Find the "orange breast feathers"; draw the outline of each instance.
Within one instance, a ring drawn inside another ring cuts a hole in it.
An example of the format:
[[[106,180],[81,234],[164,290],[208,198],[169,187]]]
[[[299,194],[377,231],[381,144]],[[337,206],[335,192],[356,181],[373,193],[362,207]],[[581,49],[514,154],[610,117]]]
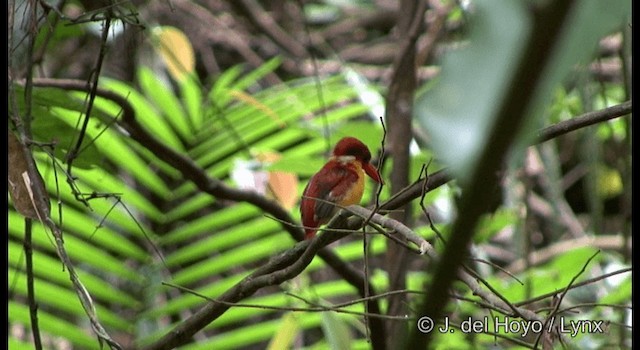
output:
[[[352,138],[345,138],[339,142],[334,151],[334,156],[324,165],[322,169],[311,178],[304,191],[300,209],[301,211],[302,223],[305,228],[305,238],[309,239],[314,237],[319,226],[327,223],[341,207],[359,203],[363,195],[365,178],[365,173],[378,182],[382,182],[376,170],[369,162],[370,158],[369,150],[359,140]],[[345,139],[356,149],[348,149],[343,153],[339,147]]]

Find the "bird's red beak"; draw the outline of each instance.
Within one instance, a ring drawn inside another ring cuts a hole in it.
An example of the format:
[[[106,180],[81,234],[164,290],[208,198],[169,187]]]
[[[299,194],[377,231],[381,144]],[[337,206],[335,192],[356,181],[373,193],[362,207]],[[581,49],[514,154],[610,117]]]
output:
[[[374,180],[379,183],[383,184],[382,180],[378,174],[377,170],[374,166],[367,162],[368,163],[363,163],[363,168],[366,174],[368,175]]]

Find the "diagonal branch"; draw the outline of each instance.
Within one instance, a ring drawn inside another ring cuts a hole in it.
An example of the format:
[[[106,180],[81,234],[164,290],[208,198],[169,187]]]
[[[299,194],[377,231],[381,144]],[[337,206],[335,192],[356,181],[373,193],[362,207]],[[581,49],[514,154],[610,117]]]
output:
[[[632,109],[632,103],[630,100],[617,105],[600,110],[591,112],[585,114],[562,122],[543,129],[538,132],[536,143],[541,143],[547,141],[574,130],[615,118],[626,115],[631,113]]]

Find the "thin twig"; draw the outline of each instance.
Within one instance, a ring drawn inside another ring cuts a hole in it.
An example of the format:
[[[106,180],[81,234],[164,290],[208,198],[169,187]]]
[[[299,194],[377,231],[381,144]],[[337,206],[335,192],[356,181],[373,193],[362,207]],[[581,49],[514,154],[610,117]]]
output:
[[[424,204],[425,197],[429,190],[430,190],[428,186],[429,180],[428,168],[432,160],[430,159],[428,163],[422,166],[421,171],[418,177],[420,179],[423,173],[425,174],[424,182],[422,180],[423,187],[422,185],[422,190],[419,203],[421,208],[427,219],[432,230],[445,245],[446,241],[444,237],[435,226],[429,212]]]
[[[506,269],[490,261],[484,259],[474,258],[473,258],[470,260],[486,264],[496,269],[501,271],[516,281],[521,285],[525,284],[512,273]]]
[[[518,308],[515,306],[505,297],[499,292],[489,283],[477,273],[470,268],[466,264],[462,264],[463,268],[468,274],[472,276],[479,281],[496,296],[514,313],[512,314],[524,319],[525,319]]]
[[[572,249],[584,247],[594,247],[603,250],[615,250],[624,253],[624,238],[617,235],[608,235],[604,236],[586,236],[578,238],[572,238],[558,242],[539,250],[532,252],[527,258],[533,266],[542,264]],[[522,258],[511,263],[506,270],[516,273],[523,271],[525,267],[525,260]],[[631,249],[631,244],[629,244],[629,252]]]
[[[577,283],[572,284],[569,289],[569,290],[590,284],[598,281],[603,280],[616,275],[624,273],[632,272],[632,268],[630,267],[608,273]],[[519,307],[531,304],[545,299],[557,295],[557,291],[546,293],[536,297],[525,300],[520,302],[514,303],[515,306]]]
[[[28,218],[25,218],[25,232],[23,245],[25,254],[25,265],[27,277],[27,295],[29,307],[31,325],[34,347],[37,350],[42,350],[42,344],[39,327],[38,317],[37,313],[38,307],[35,295],[35,290],[33,269],[32,233],[32,219]]]
[[[370,296],[369,283],[369,258],[370,254],[369,243],[369,238],[366,233],[366,229],[367,224],[371,218],[377,211],[379,207],[379,200],[384,184],[383,180],[377,187],[374,207],[369,217],[365,221],[362,227],[363,235],[363,254],[364,258],[363,273],[365,281],[364,290],[364,297],[366,298]],[[385,145],[385,141],[387,133],[384,122],[384,118],[380,117],[379,119],[383,130],[383,135],[381,140],[380,153],[378,160],[378,165],[375,169],[379,179],[382,179],[380,168],[383,163],[384,165]],[[370,336],[369,321],[365,315],[366,333],[366,337],[368,341],[371,341]],[[365,304],[365,313],[369,312],[367,304]]]
[[[581,270],[573,276],[569,282],[560,295],[553,309],[549,314],[548,318],[545,320],[543,328],[545,330],[550,319],[556,315],[559,308],[563,300],[567,293],[570,289],[572,285],[580,275],[586,271],[586,268],[589,264],[600,252],[600,250],[598,250],[590,257],[587,260],[583,265]],[[534,345],[537,346],[541,338],[544,333],[540,333],[536,338]]]
[[[78,134],[78,138],[75,146],[70,149],[66,156],[67,168],[67,173],[72,175],[73,162],[79,155],[86,132],[96,96],[100,74],[105,56],[106,56],[106,48],[111,22],[111,13],[110,9],[107,13],[103,26],[101,44],[96,64],[91,77],[88,82],[90,89],[84,116],[83,122]],[[74,191],[76,198],[75,199],[89,207],[88,202]],[[73,181],[73,175],[67,179],[72,189],[74,190]]]
[[[602,303],[582,303],[574,305],[561,309],[557,310],[555,313],[559,315],[576,309],[589,308],[603,307],[607,307],[615,309],[619,309],[628,311],[632,311],[633,307],[630,305],[621,305]],[[551,311],[553,308],[542,308],[535,310],[538,312]]]
[[[291,296],[301,300],[308,304],[312,305],[312,307],[303,308],[299,307],[284,307],[259,304],[233,302],[229,302],[222,300],[208,297],[194,290],[182,286],[167,282],[162,282],[162,284],[196,296],[212,303],[217,303],[231,307],[250,308],[279,311],[296,312],[332,312],[341,313],[359,316],[373,317],[382,319],[405,320],[410,320],[406,317],[396,317],[379,314],[369,314],[361,312],[342,309],[346,306],[326,306],[317,304],[298,296],[292,295]]]

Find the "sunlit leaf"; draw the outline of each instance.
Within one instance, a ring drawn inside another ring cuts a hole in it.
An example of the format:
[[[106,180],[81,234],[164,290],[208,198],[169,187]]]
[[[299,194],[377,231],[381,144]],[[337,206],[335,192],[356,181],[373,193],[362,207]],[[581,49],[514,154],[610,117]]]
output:
[[[269,343],[267,350],[272,350],[287,349],[292,347],[293,342],[299,331],[298,325],[299,319],[298,321],[299,316],[294,313],[287,313],[281,319],[281,327],[278,329]]]
[[[168,124],[172,126],[176,133],[183,139],[190,143],[193,136],[193,128],[190,126],[189,119],[181,104],[180,100],[176,97],[175,93],[161,81],[157,77],[151,70],[145,67],[141,67],[138,71],[138,79],[145,95],[149,97],[154,104],[158,106]]]
[[[39,310],[38,315],[38,320],[41,331],[54,335],[65,338],[73,344],[81,348],[91,350],[96,350],[100,349],[98,341],[92,336],[77,327],[71,322],[43,310]],[[14,301],[10,300],[8,304],[8,313],[10,322],[15,323],[30,324],[30,319],[28,306]]]
[[[350,348],[352,339],[350,334],[348,325],[337,316],[337,314],[330,312],[324,312],[321,314],[322,320],[322,326],[323,332],[331,349],[337,349]]]
[[[598,169],[597,174],[597,180],[598,182],[597,186],[598,194],[603,198],[607,199],[612,198],[619,195],[623,193],[623,184],[621,176],[619,172],[615,169],[609,168],[603,165]]]
[[[171,129],[162,116],[158,114],[153,105],[149,103],[141,93],[124,82],[103,78],[101,82],[107,90],[111,90],[126,98],[135,110],[135,117],[139,123],[145,127],[152,135],[167,145],[181,152],[185,149],[177,136]],[[98,99],[95,105],[100,107],[106,112],[118,115],[122,112],[120,107],[109,101]]]
[[[153,33],[157,41],[155,47],[158,53],[163,59],[169,72],[176,81],[181,81],[194,72],[195,66],[195,57],[192,45],[189,39],[182,31],[177,28],[168,26],[162,26],[154,29]]]

